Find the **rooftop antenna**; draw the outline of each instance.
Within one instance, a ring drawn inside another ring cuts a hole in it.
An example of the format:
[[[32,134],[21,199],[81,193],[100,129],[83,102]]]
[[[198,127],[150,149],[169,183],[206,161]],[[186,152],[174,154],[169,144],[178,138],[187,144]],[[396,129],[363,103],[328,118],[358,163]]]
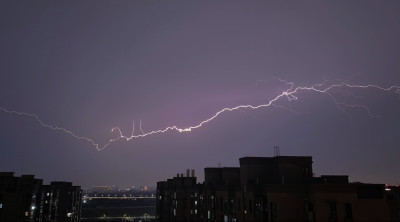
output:
[[[274,157],[280,156],[280,151],[279,146],[274,146]]]

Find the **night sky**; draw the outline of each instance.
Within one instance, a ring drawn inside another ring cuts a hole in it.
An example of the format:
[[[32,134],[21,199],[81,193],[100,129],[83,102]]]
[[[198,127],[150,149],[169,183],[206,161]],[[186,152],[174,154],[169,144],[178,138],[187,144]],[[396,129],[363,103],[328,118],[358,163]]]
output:
[[[264,104],[291,87],[276,78],[292,82],[297,86],[309,86],[327,81],[326,84],[344,81],[350,84],[366,85],[371,84],[387,87],[400,84],[400,1],[324,1],[302,2],[225,1],[94,1],[57,2],[0,1],[0,108],[38,115],[45,124],[66,129],[102,144],[119,136],[110,130],[118,125],[125,136],[132,134],[132,121],[135,122],[135,135],[140,134],[139,121],[145,133],[175,125],[184,128],[198,124],[225,107]],[[400,91],[341,87],[334,89],[327,94],[303,90],[297,94],[298,100],[282,98],[271,107],[254,110],[244,109],[224,113],[197,129],[182,134],[173,130],[127,141],[119,140],[99,152],[90,142],[76,138],[64,132],[43,127],[32,117],[7,113],[0,109],[0,171],[14,171],[16,175],[33,174],[47,182],[54,180],[65,180],[84,187],[96,185],[116,185],[121,187],[151,185],[193,168],[203,181],[203,167],[239,166],[238,158],[246,156],[273,156],[273,146],[280,146],[281,155],[313,156],[315,174],[349,174],[351,181],[400,184]],[[334,100],[342,103],[362,105],[352,108],[336,105]]]

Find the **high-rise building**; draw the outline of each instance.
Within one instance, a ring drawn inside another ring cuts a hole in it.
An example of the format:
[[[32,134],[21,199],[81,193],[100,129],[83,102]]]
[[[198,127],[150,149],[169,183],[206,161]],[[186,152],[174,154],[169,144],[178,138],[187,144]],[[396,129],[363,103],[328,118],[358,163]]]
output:
[[[39,179],[35,179],[33,175],[23,175],[20,177],[14,177],[14,173],[10,172],[0,172],[0,221],[34,221],[39,215],[39,211],[38,204],[40,201],[40,193],[43,180]]]
[[[156,219],[160,221],[264,221],[272,222],[279,221],[327,221],[331,222],[346,221],[400,221],[400,206],[399,187],[391,187],[381,184],[349,183],[347,175],[324,175],[317,177],[313,176],[312,157],[290,156],[277,156],[275,157],[248,157],[240,158],[240,167],[205,168],[205,182],[196,184],[196,178],[179,176],[157,183],[157,208]]]
[[[41,179],[35,179],[33,175],[22,175],[21,177],[17,177],[11,172],[0,172],[0,221],[5,222],[10,221],[61,221],[76,222],[80,220],[80,216],[82,195],[82,189],[78,186],[72,186],[72,183],[68,182],[53,182],[49,185],[43,185]]]

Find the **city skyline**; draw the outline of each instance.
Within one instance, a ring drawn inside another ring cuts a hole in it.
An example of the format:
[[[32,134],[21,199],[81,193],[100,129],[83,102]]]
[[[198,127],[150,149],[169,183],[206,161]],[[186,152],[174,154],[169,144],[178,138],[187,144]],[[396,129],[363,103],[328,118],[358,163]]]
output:
[[[85,187],[114,184],[120,187],[150,185],[193,168],[202,182],[205,167],[239,166],[234,160],[246,156],[273,156],[273,146],[280,146],[281,155],[315,156],[317,175],[336,173],[350,175],[350,181],[399,184],[400,178],[393,169],[399,169],[400,125],[400,67],[397,61],[400,56],[400,16],[397,12],[400,6],[397,2],[376,3],[372,1],[327,3],[317,2],[287,4],[258,2],[250,3],[236,2],[188,3],[108,2],[65,3],[47,2],[42,4],[11,2],[0,2],[0,24],[4,28],[0,37],[0,122],[0,146],[5,154],[0,157],[0,170],[24,174],[34,174],[48,182],[62,178]]]

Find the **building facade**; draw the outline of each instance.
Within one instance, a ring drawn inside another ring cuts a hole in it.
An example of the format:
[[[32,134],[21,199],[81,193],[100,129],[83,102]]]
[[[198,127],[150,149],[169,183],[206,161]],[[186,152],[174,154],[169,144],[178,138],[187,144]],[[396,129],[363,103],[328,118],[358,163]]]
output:
[[[400,221],[399,208],[399,186],[389,187],[384,184],[349,183],[348,176],[341,176],[325,175],[318,177],[313,176],[312,157],[275,156],[277,157],[248,157],[240,158],[240,167],[205,168],[205,182],[196,184],[196,178],[182,175],[157,183],[157,210],[156,217],[158,221],[265,221],[269,222],[282,221],[327,221],[331,222],[346,221]]]
[[[74,186],[69,182],[52,182],[48,185],[43,185],[41,179],[35,179],[33,175],[24,175],[17,177],[11,172],[2,172],[0,175],[0,221],[39,221],[37,222],[46,221],[57,221],[78,222],[80,218],[82,195],[82,189],[78,186]]]

